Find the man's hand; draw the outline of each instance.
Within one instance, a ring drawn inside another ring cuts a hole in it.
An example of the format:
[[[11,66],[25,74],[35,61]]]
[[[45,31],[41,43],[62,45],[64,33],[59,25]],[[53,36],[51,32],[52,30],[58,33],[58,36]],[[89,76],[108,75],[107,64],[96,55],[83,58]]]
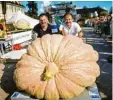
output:
[[[64,26],[62,29],[62,33],[65,37],[67,34],[64,29]]]
[[[78,33],[78,37],[81,38],[83,37],[83,32],[82,31]]]

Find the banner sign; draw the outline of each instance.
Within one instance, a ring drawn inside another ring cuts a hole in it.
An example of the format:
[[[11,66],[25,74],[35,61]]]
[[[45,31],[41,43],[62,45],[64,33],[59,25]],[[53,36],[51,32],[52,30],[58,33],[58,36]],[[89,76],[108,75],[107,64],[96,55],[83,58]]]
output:
[[[30,30],[31,31],[21,32],[13,34],[12,35],[12,42],[13,46],[15,44],[23,43],[24,42],[32,39],[32,31]]]

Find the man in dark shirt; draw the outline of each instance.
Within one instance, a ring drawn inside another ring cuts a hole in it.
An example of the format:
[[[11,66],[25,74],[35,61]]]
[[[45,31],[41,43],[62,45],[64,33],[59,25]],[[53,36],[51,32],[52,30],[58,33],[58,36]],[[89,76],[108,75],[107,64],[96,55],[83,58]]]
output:
[[[36,36],[41,38],[43,35],[47,34],[51,34],[52,33],[51,30],[51,25],[49,23],[48,16],[45,14],[41,14],[39,17],[39,24],[35,25],[33,29],[33,38],[36,38]]]

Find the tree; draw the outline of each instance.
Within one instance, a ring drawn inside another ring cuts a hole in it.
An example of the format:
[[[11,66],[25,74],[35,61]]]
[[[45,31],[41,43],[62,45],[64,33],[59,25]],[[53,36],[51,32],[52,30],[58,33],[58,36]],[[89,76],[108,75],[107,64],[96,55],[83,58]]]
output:
[[[100,16],[105,16],[109,14],[105,11],[101,11],[100,14]]]
[[[0,23],[4,23],[6,21],[4,19],[0,19]]]
[[[37,3],[34,1],[28,1],[28,5],[27,3],[26,7],[27,5],[29,9],[27,13],[26,11],[26,14],[32,17],[37,19],[38,17],[38,15],[37,10],[38,12]]]
[[[112,8],[113,10],[112,6],[109,11],[109,14],[112,14]]]
[[[88,8],[85,6],[83,8],[83,12],[82,17],[86,19],[90,17],[90,13]]]

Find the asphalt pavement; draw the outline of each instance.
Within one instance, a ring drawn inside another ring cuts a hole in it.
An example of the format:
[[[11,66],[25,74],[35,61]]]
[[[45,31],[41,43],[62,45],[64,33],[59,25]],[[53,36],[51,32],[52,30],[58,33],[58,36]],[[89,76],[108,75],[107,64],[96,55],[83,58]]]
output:
[[[84,29],[83,27],[84,35],[84,39],[87,43],[92,45],[95,51],[96,50],[99,54],[99,58],[98,63],[100,67],[100,75],[97,79],[96,82],[99,89],[100,94],[102,98],[102,100],[112,100],[112,63],[109,63],[107,59],[110,56],[112,56],[112,45],[108,43],[107,43],[105,39],[101,37],[93,31],[93,28],[89,27],[85,27]]]

